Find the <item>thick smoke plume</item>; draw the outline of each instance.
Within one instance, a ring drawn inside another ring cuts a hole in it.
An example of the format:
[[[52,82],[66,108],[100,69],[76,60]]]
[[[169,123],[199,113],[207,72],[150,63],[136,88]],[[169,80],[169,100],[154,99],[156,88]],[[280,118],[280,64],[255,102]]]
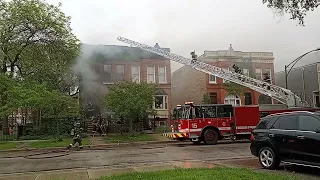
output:
[[[101,48],[99,48],[99,46],[90,45],[86,45],[82,44],[81,47],[81,54],[76,60],[76,62],[73,67],[73,71],[76,75],[80,77],[80,96],[85,106],[90,109],[94,108],[98,108],[101,110],[103,109],[100,104],[100,100],[107,92],[107,86],[103,85],[101,81],[99,81],[99,77],[95,70],[97,66],[101,69],[102,68],[98,66],[104,66],[101,64],[102,65],[97,64],[95,56],[100,52],[103,52]]]

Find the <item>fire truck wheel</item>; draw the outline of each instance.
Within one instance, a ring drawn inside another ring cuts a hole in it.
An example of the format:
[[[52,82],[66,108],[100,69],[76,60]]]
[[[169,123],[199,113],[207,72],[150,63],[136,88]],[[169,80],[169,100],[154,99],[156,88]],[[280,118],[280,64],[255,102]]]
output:
[[[217,144],[218,138],[218,132],[216,130],[212,129],[207,129],[204,133],[204,143],[208,145],[213,145]]]

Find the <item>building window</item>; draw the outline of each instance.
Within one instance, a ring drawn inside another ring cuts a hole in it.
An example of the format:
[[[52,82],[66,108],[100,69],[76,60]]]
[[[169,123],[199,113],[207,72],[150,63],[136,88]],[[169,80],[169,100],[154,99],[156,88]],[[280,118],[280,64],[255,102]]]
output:
[[[239,96],[235,94],[228,94],[225,98],[225,99],[224,103],[226,104],[230,104],[234,106],[239,106],[241,105],[241,101]]]
[[[230,81],[223,79],[223,83],[226,83],[230,82]],[[222,69],[229,70],[230,72],[230,68],[224,68]]]
[[[264,69],[264,70],[263,74],[267,73],[270,79],[270,82],[272,82],[272,78],[271,69]]]
[[[124,73],[125,69],[124,65],[116,65],[116,80],[119,81],[123,81],[124,80],[125,72]]]
[[[250,70],[246,69],[241,70],[243,71],[243,75],[250,77],[249,76],[249,71]]]
[[[257,68],[256,70],[255,68],[255,73],[256,79],[261,80],[262,78],[262,73],[261,68]]]
[[[134,82],[138,82],[136,83],[140,82],[140,66],[132,66],[131,68],[132,80]]]
[[[104,65],[104,73],[103,82],[106,83],[112,83],[112,65]]]
[[[251,92],[246,92],[244,93],[245,101],[245,105],[252,105],[252,96]]]
[[[209,84],[216,84],[216,76],[209,74]]]
[[[212,104],[218,104],[217,97],[217,93],[215,92],[211,92],[213,93],[209,93],[210,99]]]
[[[167,83],[166,72],[166,66],[161,66],[163,67],[158,67],[158,71],[159,83]]]
[[[149,67],[147,67],[147,82],[150,83],[155,83],[155,67],[153,66]]]
[[[164,95],[156,95],[155,97],[154,108],[157,109],[168,109],[168,96]]]

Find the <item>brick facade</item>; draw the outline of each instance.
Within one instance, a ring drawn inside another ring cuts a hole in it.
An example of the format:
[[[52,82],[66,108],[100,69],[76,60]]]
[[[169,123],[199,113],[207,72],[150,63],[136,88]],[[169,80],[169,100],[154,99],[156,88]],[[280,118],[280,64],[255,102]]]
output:
[[[95,90],[99,94],[106,94],[100,91],[108,91],[108,87],[112,86],[113,83],[119,80],[125,80],[129,81],[133,80],[132,67],[138,67],[139,71],[139,81],[143,82],[147,81],[147,67],[154,67],[154,77],[155,83],[159,85],[159,89],[163,90],[161,96],[166,96],[167,102],[167,108],[165,108],[165,105],[160,105],[164,108],[156,108],[157,116],[160,121],[170,121],[171,113],[170,109],[172,108],[171,101],[171,73],[170,60],[164,58],[160,56],[147,52],[141,50],[137,48],[122,46],[103,46],[103,48],[99,48],[99,52],[97,58],[93,58],[92,64],[92,68],[96,75],[95,81],[101,85],[100,88]],[[159,82],[160,75],[159,68],[165,69],[165,79],[162,74],[161,78],[167,80],[164,82]],[[124,74],[117,72],[117,65],[121,72],[124,66]],[[167,47],[166,50],[171,51]],[[112,55],[109,53],[112,52]]]
[[[203,95],[206,94],[211,95],[211,103],[224,104],[226,99],[227,98],[232,96],[226,90],[223,84],[223,79],[215,77],[215,82],[210,82],[210,75],[193,69],[189,67],[185,66],[172,73],[172,101],[173,105],[182,104],[187,101],[192,101],[195,103],[202,103]],[[247,71],[247,75],[256,77],[256,69],[260,69],[260,77],[263,78],[263,72],[268,71],[274,84],[274,76],[273,53],[265,52],[248,52],[234,51],[231,45],[228,50],[210,51],[206,51],[197,59],[199,60],[218,67],[232,69],[232,65],[235,64],[242,69]],[[240,105],[252,105],[276,103],[270,99],[248,88],[245,91],[243,95],[237,95],[240,100]],[[251,104],[249,100],[249,95],[251,95]],[[248,98],[244,98],[246,94]],[[228,102],[235,100],[231,99]]]

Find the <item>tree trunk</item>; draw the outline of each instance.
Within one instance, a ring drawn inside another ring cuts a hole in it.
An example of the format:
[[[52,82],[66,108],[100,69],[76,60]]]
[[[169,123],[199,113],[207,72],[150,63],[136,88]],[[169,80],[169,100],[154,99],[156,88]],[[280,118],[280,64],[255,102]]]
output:
[[[133,122],[132,118],[129,118],[130,134],[133,135]]]
[[[9,119],[8,115],[5,115],[3,118],[3,126],[2,130],[4,135],[9,135]],[[1,101],[1,106],[5,106],[7,103],[7,95],[3,92],[2,91],[0,97]]]

